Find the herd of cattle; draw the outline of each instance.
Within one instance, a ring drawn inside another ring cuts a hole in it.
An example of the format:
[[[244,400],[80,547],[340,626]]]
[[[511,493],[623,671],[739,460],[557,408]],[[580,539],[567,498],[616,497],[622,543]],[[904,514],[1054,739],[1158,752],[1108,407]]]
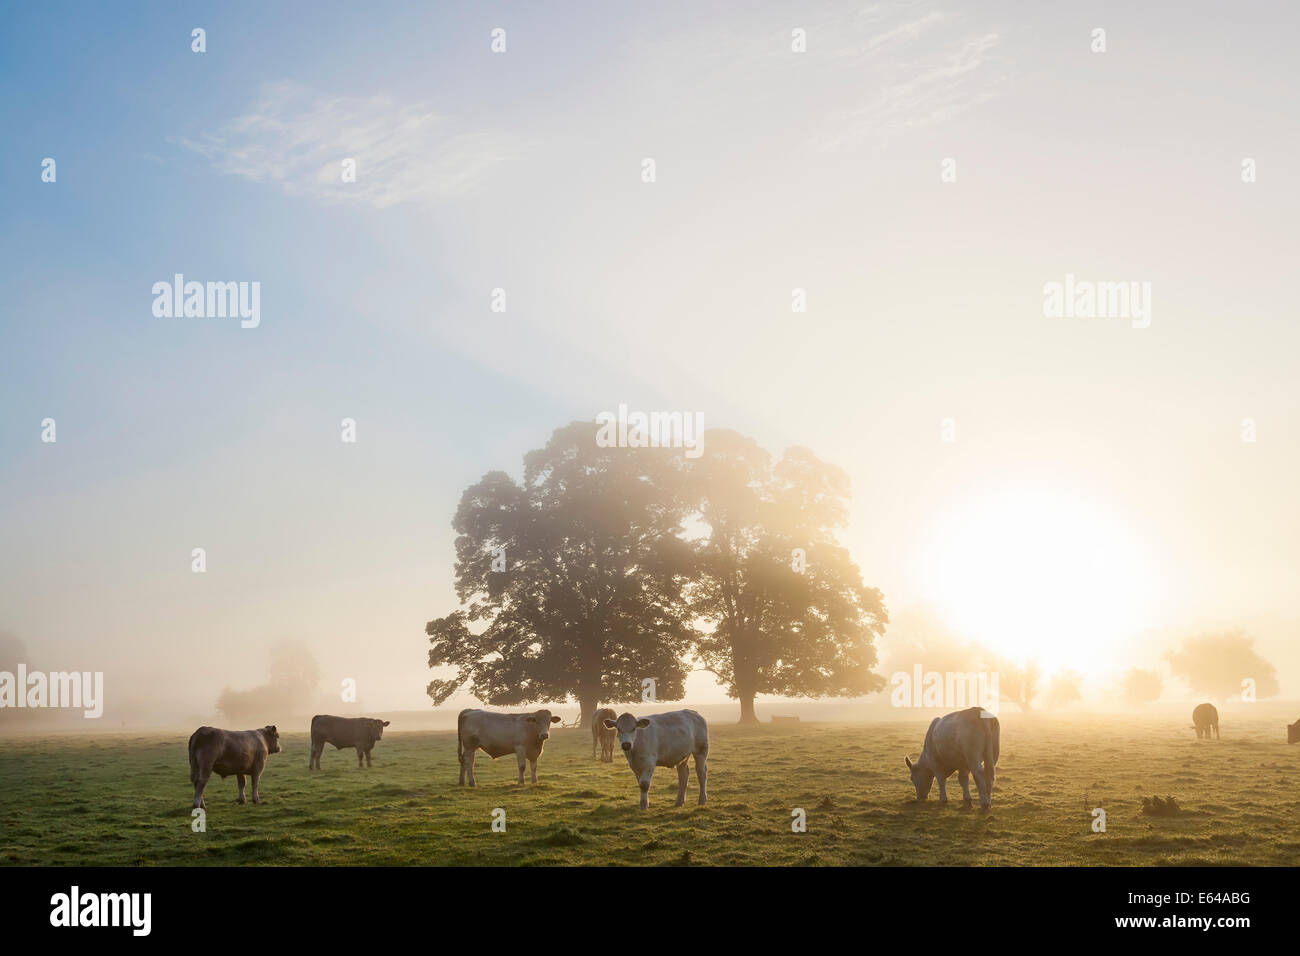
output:
[[[706,804],[708,729],[705,720],[693,710],[679,710],[640,718],[601,707],[592,717],[592,756],[611,763],[617,741],[638,784],[641,809],[646,809],[652,776],[657,767],[676,768],[678,776],[677,806],[684,805],[691,757],[694,761],[699,787],[698,804]],[[981,810],[989,810],[1000,743],[1000,726],[997,718],[977,706],[932,719],[917,761],[904,757],[919,802],[924,801],[936,780],[941,804],[947,800],[946,780],[957,772],[966,808],[972,805],[968,779],[974,777]],[[523,784],[526,765],[531,769],[531,782],[537,783],[537,763],[553,724],[562,719],[545,709],[525,714],[506,714],[467,708],[457,716],[457,752],[460,771],[459,785],[475,786],[474,765],[478,749],[495,759],[512,753],[517,757],[518,783]],[[257,730],[231,731],[205,726],[195,731],[188,743],[191,782],[194,786],[193,808],[205,808],[204,790],[212,773],[237,777],[239,805],[245,802],[245,777],[251,780],[251,800],[259,804],[259,782],[269,755],[281,752],[277,727],[272,724]],[[355,748],[359,767],[371,765],[371,751],[390,721],[318,715],[311,720],[309,769],[320,769],[320,757],[326,745]],[[1219,735],[1218,711],[1206,702],[1193,709],[1193,725],[1199,738]],[[1300,722],[1287,726],[1288,744],[1300,742]]]

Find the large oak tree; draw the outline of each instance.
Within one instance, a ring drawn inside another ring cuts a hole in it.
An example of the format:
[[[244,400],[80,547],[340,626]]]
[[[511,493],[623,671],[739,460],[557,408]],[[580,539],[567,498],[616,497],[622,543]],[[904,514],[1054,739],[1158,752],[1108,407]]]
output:
[[[847,520],[848,477],[841,469],[823,462],[805,448],[791,448],[777,464],[754,441],[732,431],[716,430],[706,433],[704,456],[691,464],[692,496],[698,503],[702,534],[698,541],[698,571],[689,591],[694,613],[709,626],[694,644],[698,659],[741,703],[741,722],[755,722],[754,699],[759,694],[798,696],[858,696],[882,689],[886,680],[872,671],[877,659],[874,642],[883,632],[888,619],[881,592],[864,585],[860,571],[834,536]]]
[[[427,624],[430,667],[455,666],[455,676],[431,681],[427,691],[437,706],[463,686],[485,703],[506,706],[577,699],[585,727],[599,703],[641,700],[644,679],[653,679],[657,698],[672,700],[684,696],[685,656],[694,634],[683,590],[692,569],[693,551],[681,532],[690,504],[683,496],[683,460],[680,452],[649,448],[598,447],[595,423],[576,422],[556,431],[548,445],[525,456],[522,484],[497,470],[465,491],[452,524],[457,533],[456,589],[463,608]]]

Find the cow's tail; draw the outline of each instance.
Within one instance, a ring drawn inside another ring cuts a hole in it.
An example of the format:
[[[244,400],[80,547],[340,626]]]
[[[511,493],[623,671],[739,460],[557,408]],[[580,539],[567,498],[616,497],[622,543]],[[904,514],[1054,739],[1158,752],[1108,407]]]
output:
[[[983,760],[989,794],[991,795],[993,786],[995,766],[999,757],[1000,745],[1000,725],[996,716],[992,716],[984,719],[989,723],[988,732],[985,737]]]
[[[200,730],[194,733],[189,740],[188,747],[188,752],[190,768],[190,779],[191,783],[197,785],[200,777],[196,743],[199,739],[202,731]]]
[[[457,739],[458,765],[464,767],[464,760],[463,726],[466,714],[470,711],[466,709],[458,713],[457,728]]]

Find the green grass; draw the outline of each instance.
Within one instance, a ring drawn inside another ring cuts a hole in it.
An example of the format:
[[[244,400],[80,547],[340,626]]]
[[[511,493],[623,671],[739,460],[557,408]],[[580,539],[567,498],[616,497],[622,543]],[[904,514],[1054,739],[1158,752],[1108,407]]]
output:
[[[962,810],[955,776],[948,805],[915,805],[902,757],[918,751],[927,720],[850,725],[712,726],[708,806],[695,807],[693,769],[686,807],[674,808],[676,773],[657,770],[648,812],[638,810],[636,785],[620,753],[614,765],[591,759],[589,734],[573,730],[554,733],[539,764],[540,784],[516,786],[513,757],[494,762],[479,753],[477,790],[457,787],[454,734],[392,732],[375,747],[375,767],[358,771],[353,751],[326,751],[322,771],[308,772],[306,735],[285,735],[262,780],[262,805],[235,805],[235,778],[213,778],[207,790],[207,832],[192,833],[185,734],[171,737],[32,738],[0,741],[0,864],[159,865],[554,865],[1142,865],[1227,864],[1294,865],[1300,862],[1300,746],[1288,747],[1278,720],[1225,721],[1223,740],[1199,742],[1185,721],[1005,716],[992,815]],[[1173,818],[1142,815],[1141,796],[1173,794],[1183,811]],[[1090,832],[1094,806],[1107,809],[1107,833]],[[808,833],[791,833],[791,810],[807,811]],[[506,833],[491,832],[491,813],[497,806],[506,810]]]

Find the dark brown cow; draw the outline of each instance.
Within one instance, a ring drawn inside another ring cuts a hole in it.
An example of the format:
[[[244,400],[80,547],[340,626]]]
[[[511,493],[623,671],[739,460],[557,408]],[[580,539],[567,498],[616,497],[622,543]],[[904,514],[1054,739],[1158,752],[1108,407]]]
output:
[[[1211,731],[1216,739],[1219,735],[1219,716],[1216,708],[1210,703],[1202,703],[1193,710],[1193,726],[1196,731],[1198,739],[1203,738],[1210,739]]]
[[[613,755],[616,731],[608,728],[604,725],[604,720],[615,720],[618,714],[611,708],[599,708],[594,713],[592,725],[593,757],[595,757],[599,745],[601,762],[613,762]]]
[[[346,718],[328,715],[315,715],[312,720],[310,729],[311,747],[309,769],[320,769],[320,757],[326,744],[332,744],[338,749],[352,746],[356,749],[359,770],[364,760],[366,767],[372,766],[371,751],[375,742],[381,739],[383,730],[390,722],[372,718]]]
[[[1300,742],[1300,718],[1293,724],[1287,726],[1287,740],[1288,744]]]
[[[260,803],[258,787],[268,756],[280,752],[278,730],[273,724],[257,730],[233,731],[204,726],[195,731],[188,743],[191,781],[195,789],[193,808],[205,808],[203,792],[213,771],[224,778],[233,774],[237,776],[238,792],[237,804],[244,804],[245,775],[251,776],[252,802]]]

